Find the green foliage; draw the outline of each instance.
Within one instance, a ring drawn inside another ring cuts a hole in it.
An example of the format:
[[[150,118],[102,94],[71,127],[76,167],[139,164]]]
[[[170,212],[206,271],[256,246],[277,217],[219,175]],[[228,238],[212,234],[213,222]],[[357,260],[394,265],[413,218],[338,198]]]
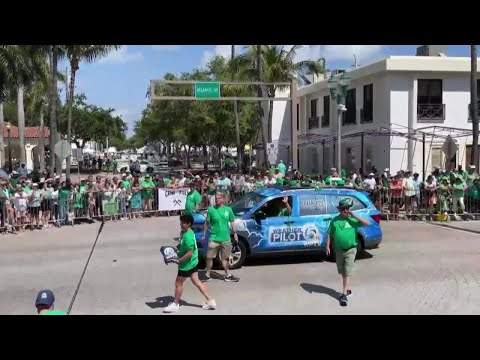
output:
[[[72,110],[72,140],[78,147],[83,148],[86,142],[93,141],[106,145],[106,139],[109,138],[109,146],[117,146],[122,149],[129,146],[126,138],[127,124],[119,117],[113,115],[114,109],[111,108],[107,109],[102,108],[95,105],[87,104],[87,99],[85,94],[75,95]],[[66,133],[68,118],[68,107],[64,105],[59,107],[58,112],[59,131],[64,134]]]

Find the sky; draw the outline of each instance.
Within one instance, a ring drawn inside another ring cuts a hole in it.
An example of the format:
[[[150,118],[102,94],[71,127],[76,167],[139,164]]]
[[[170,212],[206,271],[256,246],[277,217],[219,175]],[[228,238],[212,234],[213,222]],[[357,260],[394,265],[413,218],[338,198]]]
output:
[[[203,67],[216,53],[229,58],[231,51],[231,45],[124,45],[118,50],[111,53],[106,57],[92,64],[82,63],[76,77],[76,94],[85,93],[88,103],[107,108],[115,108],[115,115],[121,116],[128,126],[128,136],[133,135],[134,124],[139,119],[148,102],[146,95],[150,80],[161,79],[165,73],[170,72],[176,74],[187,72],[199,67]],[[327,68],[332,69],[347,69],[353,67],[355,54],[359,67],[391,55],[415,55],[417,45],[304,45],[297,53],[297,60],[326,58]],[[449,45],[447,56],[470,56],[470,45]],[[65,72],[67,68],[67,63],[59,63],[59,70]],[[237,45],[237,52],[242,51],[243,45]]]

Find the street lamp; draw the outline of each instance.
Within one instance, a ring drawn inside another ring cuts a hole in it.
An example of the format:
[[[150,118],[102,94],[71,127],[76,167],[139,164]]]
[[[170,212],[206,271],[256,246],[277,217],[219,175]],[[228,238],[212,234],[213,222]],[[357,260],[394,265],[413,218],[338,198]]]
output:
[[[342,113],[348,109],[345,106],[345,100],[350,82],[351,78],[345,71],[338,79],[332,76],[328,81],[327,85],[329,89],[332,100],[336,101],[337,105],[337,119],[338,117],[337,126],[337,163],[336,165],[339,176],[341,173],[341,141]]]
[[[9,168],[9,173],[11,174],[13,169],[12,166],[11,141],[11,126],[10,122],[7,122],[6,125],[8,136],[8,146]]]

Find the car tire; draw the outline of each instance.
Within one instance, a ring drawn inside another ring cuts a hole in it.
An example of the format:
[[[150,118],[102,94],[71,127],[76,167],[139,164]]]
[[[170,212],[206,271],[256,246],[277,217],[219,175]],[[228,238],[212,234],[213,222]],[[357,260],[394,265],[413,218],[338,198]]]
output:
[[[332,243],[330,247],[330,253],[327,257],[327,260],[331,262],[336,262],[336,253],[335,248]]]
[[[245,242],[241,239],[239,239],[238,244],[238,248],[240,249],[240,253],[232,254],[229,259],[229,268],[232,269],[238,269],[242,267],[246,259],[247,253],[247,248]]]

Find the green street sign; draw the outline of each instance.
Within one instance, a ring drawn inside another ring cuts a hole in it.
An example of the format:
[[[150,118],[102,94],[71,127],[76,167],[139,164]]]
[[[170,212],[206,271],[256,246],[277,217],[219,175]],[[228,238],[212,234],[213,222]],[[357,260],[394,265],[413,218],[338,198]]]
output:
[[[220,98],[220,83],[216,82],[196,82],[195,85],[195,98],[205,99],[214,98]]]

